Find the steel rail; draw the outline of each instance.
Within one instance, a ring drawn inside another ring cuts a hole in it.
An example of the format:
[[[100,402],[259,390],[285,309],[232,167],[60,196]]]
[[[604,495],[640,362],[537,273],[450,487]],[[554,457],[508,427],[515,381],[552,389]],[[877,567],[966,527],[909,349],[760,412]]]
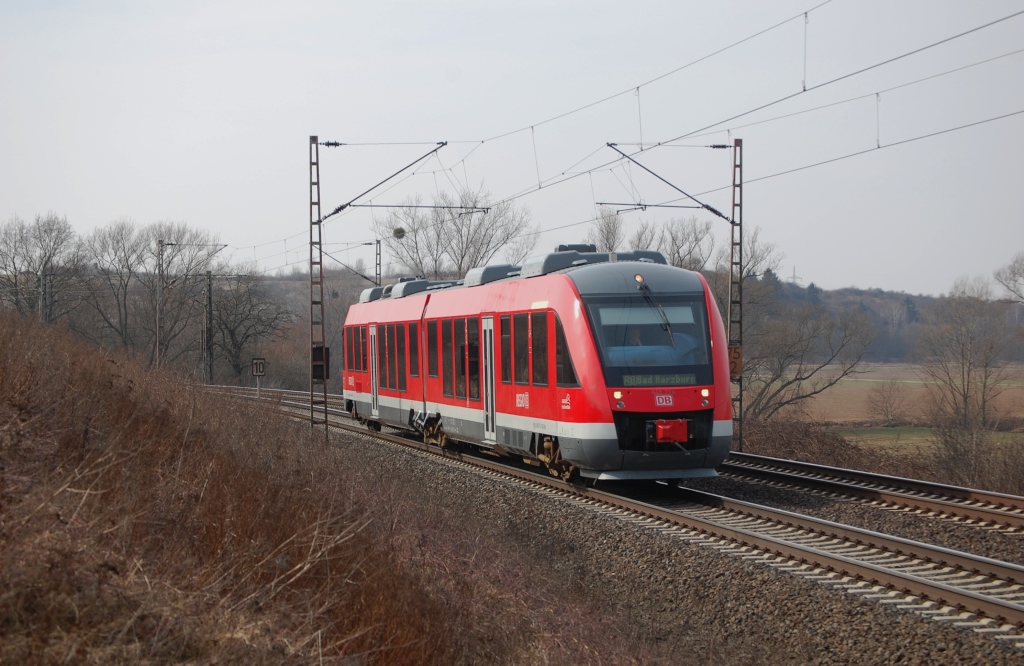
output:
[[[654,518],[681,525],[720,538],[732,541],[804,563],[810,563],[830,571],[835,571],[922,598],[964,609],[980,615],[1024,627],[1024,604],[992,597],[901,571],[783,539],[745,528],[728,526],[719,522],[634,500],[625,500],[620,496],[592,490],[587,492],[587,496]],[[841,535],[848,532],[853,535],[858,529],[791,513],[810,524],[818,523],[820,529],[808,527],[822,534],[848,540],[858,545],[862,542]],[[954,551],[948,551],[940,555],[947,560],[952,559],[955,552],[958,560],[972,562],[995,569],[990,563],[1017,568],[1015,575],[1020,576],[1024,568],[993,561]],[[687,491],[696,495],[706,495],[711,506],[736,504],[735,501],[695,491]],[[908,545],[914,544],[914,551],[920,553],[936,548],[937,552],[947,550],[900,539]],[[755,509],[766,514],[776,510],[749,504],[746,513]]]
[[[758,530],[731,525],[682,510],[659,506],[618,494],[570,484],[547,475],[476,457],[466,456],[401,437],[379,432],[368,433],[365,429],[341,422],[336,418],[329,426],[393,443],[447,460],[536,484],[569,497],[592,500],[609,506],[799,562],[846,575],[923,599],[947,605],[1024,628],[1024,603],[1003,599],[921,576],[768,534]],[[777,509],[746,503],[688,489],[679,489],[683,497],[704,507],[726,510],[732,514],[775,522],[775,527],[798,527],[829,538],[842,540],[853,546],[866,546],[958,570],[1012,582],[1024,580],[1024,567],[856,528]],[[266,400],[274,399],[282,407],[298,409],[309,405],[286,398],[306,396],[300,392],[269,391]],[[210,390],[255,400],[255,390],[240,390],[233,387],[220,387]],[[1024,586],[1016,585],[1012,596],[1024,596]],[[332,410],[335,417],[348,418],[342,410]]]
[[[769,480],[782,480],[832,493],[845,494],[958,517],[1024,529],[1024,497],[840,468],[734,452],[718,469],[737,475]]]
[[[792,512],[732,499],[709,493],[680,487],[678,490],[685,498],[705,506],[712,506],[751,517],[812,531],[822,535],[918,559],[1016,583],[1024,584],[1024,566],[907,539]]]

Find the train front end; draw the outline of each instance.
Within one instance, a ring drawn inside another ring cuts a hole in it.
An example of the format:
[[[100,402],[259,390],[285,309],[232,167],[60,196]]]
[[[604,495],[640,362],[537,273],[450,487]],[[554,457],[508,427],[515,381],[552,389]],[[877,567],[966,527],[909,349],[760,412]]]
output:
[[[616,440],[591,440],[585,450],[586,463],[581,466],[584,477],[615,480],[715,476],[714,468],[728,456],[732,437],[732,414],[726,336],[720,314],[701,274],[665,265],[640,262],[605,263],[600,271],[582,269],[572,272],[592,334],[605,385],[590,388],[594,402],[607,405]]]

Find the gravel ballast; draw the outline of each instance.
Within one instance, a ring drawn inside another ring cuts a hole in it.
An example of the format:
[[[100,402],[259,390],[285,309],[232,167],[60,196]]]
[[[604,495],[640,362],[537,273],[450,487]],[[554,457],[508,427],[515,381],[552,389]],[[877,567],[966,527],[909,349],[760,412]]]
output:
[[[566,600],[595,614],[638,645],[638,653],[660,663],[772,664],[1024,664],[1024,652],[992,638],[892,608],[774,568],[725,553],[575,502],[561,499],[362,436],[339,434],[332,437],[357,482],[370,483],[393,495],[411,494],[421,507],[469,518],[458,523],[480,534],[458,534],[467,541],[512,537],[518,551],[509,562],[527,560],[548,573],[538,584],[551,587]],[[578,661],[602,661],[589,653]],[[842,509],[829,518],[843,522]],[[718,479],[719,491],[727,480]]]
[[[958,521],[878,506],[861,500],[842,500],[826,494],[777,487],[741,478],[719,476],[714,478],[689,480],[684,483],[687,487],[736,499],[801,513],[835,522],[987,557],[1024,566],[1024,534],[988,529]]]

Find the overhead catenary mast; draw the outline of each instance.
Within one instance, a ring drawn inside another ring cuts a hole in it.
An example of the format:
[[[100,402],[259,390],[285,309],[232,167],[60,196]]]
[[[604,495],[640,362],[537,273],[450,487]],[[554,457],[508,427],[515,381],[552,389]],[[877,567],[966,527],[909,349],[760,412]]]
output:
[[[310,158],[310,250],[309,271],[311,304],[310,309],[310,426],[324,424],[325,439],[328,435],[327,416],[327,382],[329,378],[329,351],[325,344],[324,303],[324,284],[322,238],[322,228],[323,220],[321,214],[319,172],[319,145],[317,136],[311,135],[309,144]]]

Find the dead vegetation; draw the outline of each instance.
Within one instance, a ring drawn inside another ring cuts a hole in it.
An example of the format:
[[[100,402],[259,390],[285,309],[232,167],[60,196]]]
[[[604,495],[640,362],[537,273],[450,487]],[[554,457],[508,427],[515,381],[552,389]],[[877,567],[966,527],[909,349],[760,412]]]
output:
[[[935,472],[927,457],[919,455],[908,456],[866,448],[832,431],[824,424],[792,419],[775,419],[744,423],[745,452],[754,454],[885,474],[917,478],[934,478]]]
[[[0,598],[0,663],[342,663],[346,664],[521,663],[525,661],[635,663],[631,646],[564,598],[538,578],[520,579],[516,542],[496,530],[485,540],[469,529],[455,535],[465,516],[444,519],[409,501],[391,503],[390,496],[401,491],[368,477],[354,484],[344,475],[337,448],[324,446],[322,434],[235,402],[218,399],[169,374],[142,371],[133,362],[101,352],[32,321],[0,313]],[[571,644],[552,639],[552,635],[575,636]]]

